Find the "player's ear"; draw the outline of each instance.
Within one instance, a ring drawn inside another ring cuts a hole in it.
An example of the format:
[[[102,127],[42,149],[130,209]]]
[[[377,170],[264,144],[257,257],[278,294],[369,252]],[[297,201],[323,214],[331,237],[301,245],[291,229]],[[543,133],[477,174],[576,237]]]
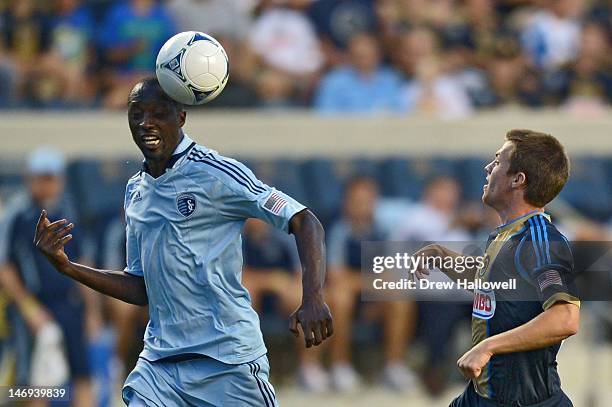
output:
[[[181,110],[179,113],[179,127],[183,127],[185,123],[186,117],[186,112],[185,110]]]
[[[522,188],[527,186],[527,178],[525,173],[523,172],[517,172],[514,176],[513,180],[512,182],[514,187],[518,188]]]

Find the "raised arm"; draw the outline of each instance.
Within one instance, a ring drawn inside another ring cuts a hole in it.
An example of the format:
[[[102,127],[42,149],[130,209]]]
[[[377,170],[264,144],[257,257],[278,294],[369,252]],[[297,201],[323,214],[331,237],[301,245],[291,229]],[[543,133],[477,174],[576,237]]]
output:
[[[414,257],[422,257],[427,258],[433,261],[434,258],[454,258],[463,257],[463,255],[437,244],[431,244],[420,249],[420,250],[413,254]],[[474,281],[478,267],[473,267],[471,268],[466,268],[464,271],[460,272],[450,268],[441,268],[440,270],[454,281],[466,279],[470,281]],[[427,274],[428,276],[431,264],[424,267],[420,267],[415,270],[415,273],[418,279],[424,278]],[[454,260],[452,264],[456,263]]]
[[[325,252],[325,239],[323,227],[314,214],[307,209],[296,214],[291,218],[289,226],[290,233],[294,234],[302,268],[302,279],[303,293],[301,306],[291,315],[290,324],[290,329],[295,335],[299,335],[297,324],[301,325],[307,347],[319,344],[333,334],[333,325],[330,310],[324,300],[323,287],[325,276],[326,259]]]
[[[148,301],[144,279],[121,271],[99,270],[70,261],[64,250],[64,245],[72,239],[71,232],[75,225],[63,219],[51,223],[47,217],[47,212],[43,210],[37,223],[34,241],[36,246],[59,272],[101,293],[135,305],[147,305]]]

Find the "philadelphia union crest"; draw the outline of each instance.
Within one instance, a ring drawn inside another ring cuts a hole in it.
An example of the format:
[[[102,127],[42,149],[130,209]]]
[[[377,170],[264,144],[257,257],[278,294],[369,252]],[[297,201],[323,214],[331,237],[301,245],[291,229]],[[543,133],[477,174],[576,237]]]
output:
[[[177,208],[180,213],[185,217],[192,215],[196,208],[196,200],[194,195],[189,193],[185,193],[187,194],[182,194],[177,197]]]

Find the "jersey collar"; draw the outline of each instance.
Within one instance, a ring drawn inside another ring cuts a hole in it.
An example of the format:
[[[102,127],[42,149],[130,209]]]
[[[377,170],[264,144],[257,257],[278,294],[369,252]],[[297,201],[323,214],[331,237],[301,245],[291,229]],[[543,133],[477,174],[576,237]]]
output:
[[[544,211],[544,210],[539,209],[530,212],[517,218],[511,220],[504,224],[497,227],[495,231],[499,232],[519,222],[523,223],[525,221],[529,218],[533,216],[539,215],[543,215],[544,216],[550,220],[550,217]]]
[[[171,168],[177,163],[179,159],[186,155],[196,143],[191,139],[188,135],[184,134],[182,139],[177,146],[174,151],[172,156],[168,162],[165,169],[166,171]],[[143,160],[143,166],[142,171],[146,173],[150,174],[148,167],[145,160]]]

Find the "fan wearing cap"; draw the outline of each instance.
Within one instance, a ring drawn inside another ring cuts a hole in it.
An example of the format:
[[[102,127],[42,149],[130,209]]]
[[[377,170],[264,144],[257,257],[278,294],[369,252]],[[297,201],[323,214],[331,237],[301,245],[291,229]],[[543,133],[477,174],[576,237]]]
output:
[[[65,160],[61,153],[49,147],[41,147],[28,157],[25,170],[25,191],[9,202],[0,226],[0,284],[7,297],[16,307],[15,322],[10,325],[16,349],[17,362],[15,374],[17,385],[42,386],[57,386],[72,385],[72,398],[74,405],[93,405],[89,366],[85,357],[87,353],[85,322],[86,317],[85,296],[82,288],[69,278],[57,273],[36,248],[31,231],[35,226],[42,207],[47,208],[54,216],[75,218],[69,196],[65,192]],[[66,248],[72,255],[85,261],[81,245],[76,243]]]

